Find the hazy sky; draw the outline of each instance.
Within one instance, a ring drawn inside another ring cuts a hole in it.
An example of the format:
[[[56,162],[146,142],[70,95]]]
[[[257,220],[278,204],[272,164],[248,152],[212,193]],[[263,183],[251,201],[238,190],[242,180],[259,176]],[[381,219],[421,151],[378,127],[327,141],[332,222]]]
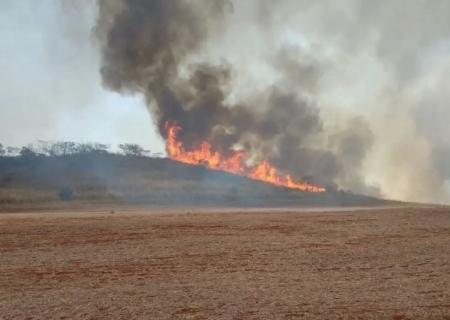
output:
[[[383,195],[395,199],[450,203],[450,165],[450,92],[447,84],[450,77],[450,4],[449,0],[277,0],[234,0],[234,13],[226,16],[224,32],[208,40],[202,50],[188,59],[218,63],[228,61],[233,67],[230,99],[242,100],[264,90],[281,79],[278,71],[291,71],[291,65],[276,65],[277,55],[285,46],[297,64],[317,66],[318,74],[310,79],[303,69],[285,84],[290,90],[297,90],[296,85],[311,88],[311,97],[320,109],[326,134],[344,130],[350,118],[361,116],[369,123],[374,139],[359,170],[366,184],[379,186]],[[164,143],[156,132],[142,97],[124,97],[103,89],[100,74],[99,43],[93,40],[92,29],[97,22],[96,0],[0,0],[0,144],[19,146],[39,140],[98,141],[114,145],[124,142],[138,143],[155,152],[164,151]],[[331,148],[325,137],[318,147]],[[105,0],[103,4],[113,4],[119,1]],[[339,184],[345,188],[345,180]]]
[[[91,39],[91,29],[94,23],[95,11],[83,1],[75,7],[70,5],[69,1],[53,0],[38,1],[32,0],[15,1],[1,0],[0,8],[0,144],[19,146],[39,140],[94,141],[109,143],[114,145],[124,142],[138,143],[153,151],[163,152],[163,141],[155,134],[151,119],[140,97],[123,97],[103,89],[98,71],[99,67],[98,51]]]

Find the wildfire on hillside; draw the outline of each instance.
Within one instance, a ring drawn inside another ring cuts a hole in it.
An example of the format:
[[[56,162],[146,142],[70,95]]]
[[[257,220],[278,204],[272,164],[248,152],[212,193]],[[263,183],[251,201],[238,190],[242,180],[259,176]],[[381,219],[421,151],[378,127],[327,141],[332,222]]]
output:
[[[244,176],[254,180],[257,180],[283,187],[319,193],[325,192],[326,189],[303,182],[297,182],[289,175],[283,174],[278,170],[271,166],[269,162],[265,160],[258,165],[249,168],[242,163],[245,158],[245,152],[239,151],[235,151],[231,156],[227,157],[218,152],[211,152],[211,146],[208,142],[203,141],[198,149],[191,151],[186,151],[182,142],[178,140],[178,134],[182,131],[181,127],[168,121],[165,125],[167,132],[167,137],[166,148],[170,159],[181,162],[193,165],[201,165],[213,170],[223,171]]]

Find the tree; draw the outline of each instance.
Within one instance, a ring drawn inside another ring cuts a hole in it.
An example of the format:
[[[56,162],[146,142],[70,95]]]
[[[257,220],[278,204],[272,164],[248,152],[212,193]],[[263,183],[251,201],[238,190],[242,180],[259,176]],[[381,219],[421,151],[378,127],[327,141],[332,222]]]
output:
[[[118,147],[121,151],[121,153],[125,155],[138,156],[146,156],[149,152],[149,151],[144,149],[144,148],[137,144],[133,144],[128,143],[124,144],[119,144]]]
[[[92,153],[93,147],[92,143],[87,142],[85,143],[78,143],[75,149],[76,150],[75,153],[82,154]]]
[[[6,153],[6,151],[1,143],[0,144],[0,157],[5,155]]]
[[[92,152],[95,153],[99,153],[104,154],[108,153],[108,149],[110,148],[110,145],[98,143],[93,143],[92,146]]]
[[[98,143],[87,142],[85,143],[79,143],[76,147],[76,153],[86,154],[87,153],[107,153],[108,148],[109,150],[109,145]]]
[[[37,147],[36,148],[37,152],[46,156],[53,156],[55,151],[53,146],[51,142],[39,140],[37,143]]]
[[[57,141],[56,142],[52,141],[38,141],[36,150],[35,151],[36,153],[41,154],[48,156],[63,156],[72,154],[77,153],[77,145],[75,142]]]
[[[36,152],[29,147],[22,147],[21,152],[20,150],[20,155],[21,157],[30,159],[31,158],[35,158],[37,156]]]
[[[72,154],[74,154],[76,150],[76,145],[78,145],[74,142],[59,141],[54,143],[54,148],[56,155],[60,156],[64,156]]]
[[[6,155],[9,157],[13,157],[18,155],[20,151],[20,148],[14,147],[7,147],[6,150]]]

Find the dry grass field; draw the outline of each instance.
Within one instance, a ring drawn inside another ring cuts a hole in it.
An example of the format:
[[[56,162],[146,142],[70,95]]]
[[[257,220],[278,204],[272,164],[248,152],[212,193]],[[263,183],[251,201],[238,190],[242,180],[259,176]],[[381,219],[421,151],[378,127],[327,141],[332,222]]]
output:
[[[276,210],[180,210],[115,207],[96,207],[91,210],[66,207],[57,212],[11,213],[0,214],[0,319],[337,319],[450,319],[450,209],[440,208],[356,209],[349,210],[305,211],[284,209]]]

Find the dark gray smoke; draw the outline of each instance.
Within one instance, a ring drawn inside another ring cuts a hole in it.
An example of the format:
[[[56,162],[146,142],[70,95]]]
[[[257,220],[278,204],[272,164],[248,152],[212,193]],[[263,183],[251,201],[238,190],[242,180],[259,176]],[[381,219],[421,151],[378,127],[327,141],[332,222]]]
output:
[[[446,0],[427,1],[423,0],[346,0],[340,1],[282,0],[278,1],[257,0],[251,1],[256,13],[255,21],[268,37],[273,40],[283,31],[296,32],[316,48],[325,52],[320,61],[333,61],[321,82],[318,97],[325,98],[332,109],[357,115],[364,115],[369,122],[374,136],[372,148],[364,162],[362,172],[366,179],[379,180],[383,193],[389,196],[407,200],[437,202],[450,202],[449,190],[450,134],[446,120],[450,117],[450,109],[448,105],[450,98],[446,84],[450,75],[450,2]],[[333,125],[342,120],[333,112],[323,118]]]
[[[278,1],[252,0],[232,4],[224,1],[117,1],[100,2],[100,14],[97,31],[103,45],[103,75],[105,84],[115,91],[144,93],[162,135],[165,121],[176,120],[184,129],[182,139],[188,148],[193,148],[202,140],[210,141],[215,149],[225,152],[236,147],[246,150],[252,162],[267,158],[277,167],[298,177],[320,183],[334,183],[357,192],[373,194],[378,192],[367,181],[378,181],[386,195],[400,199],[445,202],[447,198],[445,186],[450,181],[449,134],[445,120],[449,117],[447,81],[450,68],[445,57],[450,50],[450,13],[448,1],[403,0],[393,1],[346,0],[342,1],[282,0]],[[225,56],[229,62],[211,61],[211,56]]]
[[[209,34],[231,5],[228,1],[219,0],[211,1],[153,1],[135,0],[133,1],[99,1],[99,19],[96,31],[103,43],[103,64],[101,72],[105,85],[112,90],[123,93],[133,93],[138,92],[144,94],[153,113],[161,134],[165,136],[164,123],[169,120],[175,121],[184,128],[187,136],[208,139],[214,127],[229,118],[229,108],[224,103],[225,96],[221,87],[229,81],[230,75],[226,67],[216,67],[204,64],[193,67],[193,72],[188,79],[181,79],[179,68],[186,58],[200,51]]]
[[[341,132],[333,133],[326,132],[319,108],[315,100],[317,82],[321,79],[325,66],[310,55],[303,55],[302,60],[297,58],[303,53],[294,47],[284,46],[267,59],[279,75],[278,80],[267,87],[237,101],[230,99],[235,74],[240,72],[229,63],[197,62],[194,58],[202,53],[210,42],[221,37],[227,27],[226,22],[227,15],[233,14],[233,3],[223,0],[99,0],[99,17],[95,32],[102,45],[102,61],[101,74],[106,87],[119,93],[139,93],[144,95],[161,135],[166,138],[165,122],[174,121],[184,129],[179,137],[188,149],[198,147],[200,142],[205,140],[211,143],[214,150],[226,153],[238,148],[246,151],[250,164],[266,158],[278,168],[298,178],[325,185],[333,184],[339,180],[356,191],[367,192],[362,176],[361,167],[373,143],[373,136],[369,127],[361,117],[348,122]]]

